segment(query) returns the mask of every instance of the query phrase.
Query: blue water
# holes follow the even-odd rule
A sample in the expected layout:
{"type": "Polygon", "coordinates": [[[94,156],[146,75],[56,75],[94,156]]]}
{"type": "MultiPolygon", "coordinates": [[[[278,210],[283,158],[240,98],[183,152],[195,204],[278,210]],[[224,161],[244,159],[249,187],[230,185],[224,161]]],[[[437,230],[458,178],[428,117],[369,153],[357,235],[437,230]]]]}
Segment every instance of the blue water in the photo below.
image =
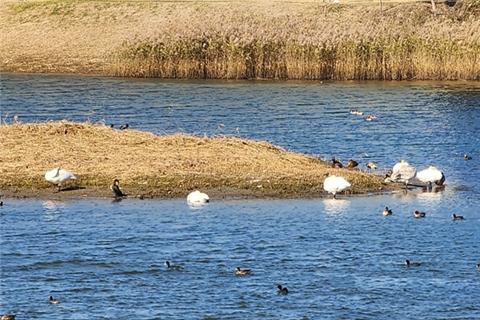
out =
{"type": "Polygon", "coordinates": [[[376,160],[383,169],[404,158],[421,170],[429,164],[440,166],[447,178],[445,191],[436,193],[413,192],[365,197],[344,197],[340,199],[254,200],[215,200],[202,208],[190,209],[183,200],[125,200],[116,204],[106,200],[90,200],[59,202],[35,199],[26,200],[2,199],[6,204],[0,208],[0,313],[15,313],[18,319],[404,319],[480,319],[480,274],[474,267],[480,259],[480,133],[480,85],[476,83],[368,82],[327,83],[311,82],[249,82],[132,80],[73,76],[2,74],[0,114],[4,121],[11,122],[15,115],[23,122],[65,119],[122,124],[128,122],[133,128],[161,133],[182,132],[213,135],[231,135],[267,140],[291,150],[341,159],[376,160]],[[378,121],[369,122],[348,113],[351,108],[377,115],[378,121]],[[243,278],[234,277],[233,270],[236,266],[251,268],[254,274],[243,278]],[[166,259],[184,266],[183,272],[168,271],[163,264],[166,259]],[[286,285],[291,292],[286,296],[276,295],[276,284],[286,285]],[[411,213],[416,209],[428,212],[425,219],[415,220],[411,213]],[[405,268],[404,259],[423,262],[419,268],[405,268]],[[393,216],[384,217],[380,214],[386,204],[394,210],[393,216]],[[451,213],[464,214],[466,221],[452,222],[451,213]],[[49,294],[59,299],[60,305],[48,305],[49,294]],[[471,154],[473,161],[463,161],[463,153],[471,154]]]}

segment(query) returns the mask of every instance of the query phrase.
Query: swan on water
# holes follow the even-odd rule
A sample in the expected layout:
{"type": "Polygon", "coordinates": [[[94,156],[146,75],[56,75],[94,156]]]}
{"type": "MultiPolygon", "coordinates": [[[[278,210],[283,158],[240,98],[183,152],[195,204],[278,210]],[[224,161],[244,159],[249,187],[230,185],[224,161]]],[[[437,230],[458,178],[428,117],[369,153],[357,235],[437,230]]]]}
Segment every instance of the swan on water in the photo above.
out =
{"type": "Polygon", "coordinates": [[[58,187],[58,191],[60,191],[61,187],[62,184],[67,181],[76,179],[75,175],[73,173],[59,167],[53,169],[46,172],[45,175],[45,180],[52,183],[57,185],[58,187]]]}
{"type": "Polygon", "coordinates": [[[441,171],[437,168],[433,166],[429,166],[428,168],[418,172],[416,176],[420,181],[427,184],[427,189],[430,191],[432,188],[432,183],[436,183],[438,185],[443,185],[444,181],[445,181],[445,177],[442,171],[441,171]]]}
{"type": "Polygon", "coordinates": [[[329,176],[324,180],[323,187],[326,191],[333,194],[333,198],[336,198],[336,193],[342,191],[347,188],[351,186],[351,184],[344,178],[339,176],[331,175],[333,176],[329,176]]]}
{"type": "Polygon", "coordinates": [[[188,194],[187,198],[187,202],[190,204],[201,204],[208,203],[209,201],[209,197],[208,195],[197,190],[188,194]]]}
{"type": "Polygon", "coordinates": [[[405,187],[407,188],[408,182],[416,176],[416,169],[407,162],[403,160],[402,160],[393,166],[391,176],[386,178],[384,182],[401,182],[405,183],[405,187]]]}

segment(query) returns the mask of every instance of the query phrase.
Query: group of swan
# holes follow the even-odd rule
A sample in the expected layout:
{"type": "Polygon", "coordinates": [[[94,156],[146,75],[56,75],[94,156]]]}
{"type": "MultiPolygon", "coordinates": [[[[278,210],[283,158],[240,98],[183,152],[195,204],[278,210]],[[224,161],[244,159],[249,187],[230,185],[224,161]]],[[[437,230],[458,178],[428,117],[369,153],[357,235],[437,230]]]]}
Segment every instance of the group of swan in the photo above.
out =
{"type": "Polygon", "coordinates": [[[425,183],[428,190],[431,190],[432,186],[432,182],[440,186],[445,182],[445,176],[442,171],[437,168],[433,166],[429,166],[428,168],[421,171],[417,172],[416,168],[411,165],[407,162],[402,160],[396,164],[392,169],[391,175],[385,179],[385,182],[398,182],[405,183],[406,187],[410,181],[415,178],[424,183],[425,183]]]}

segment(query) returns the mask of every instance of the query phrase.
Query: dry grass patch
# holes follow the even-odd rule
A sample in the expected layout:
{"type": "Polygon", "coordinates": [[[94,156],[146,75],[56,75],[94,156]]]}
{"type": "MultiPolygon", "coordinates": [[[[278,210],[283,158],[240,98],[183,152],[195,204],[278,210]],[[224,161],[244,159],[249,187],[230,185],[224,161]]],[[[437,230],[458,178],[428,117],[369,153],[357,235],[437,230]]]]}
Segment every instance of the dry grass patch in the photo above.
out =
{"type": "Polygon", "coordinates": [[[322,184],[326,172],[344,176],[352,183],[351,193],[373,192],[390,188],[384,185],[381,178],[367,173],[330,168],[326,163],[314,157],[286,151],[267,142],[247,140],[233,137],[199,137],[180,134],[161,136],[135,130],[120,131],[101,124],[62,122],[52,122],[39,124],[13,124],[0,126],[0,190],[44,190],[53,188],[42,178],[46,170],[60,166],[75,173],[78,179],[77,184],[88,189],[99,190],[99,195],[109,194],[108,187],[114,178],[119,178],[126,193],[166,197],[182,196],[194,189],[209,191],[218,196],[271,196],[275,197],[318,196],[324,194],[322,184]]]}

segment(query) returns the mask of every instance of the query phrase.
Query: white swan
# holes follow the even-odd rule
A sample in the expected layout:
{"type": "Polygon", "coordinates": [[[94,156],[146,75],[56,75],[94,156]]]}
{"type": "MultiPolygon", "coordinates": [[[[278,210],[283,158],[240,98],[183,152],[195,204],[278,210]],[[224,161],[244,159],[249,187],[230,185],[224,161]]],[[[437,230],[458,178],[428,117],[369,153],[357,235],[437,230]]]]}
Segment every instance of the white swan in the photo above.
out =
{"type": "Polygon", "coordinates": [[[59,167],[48,171],[45,174],[45,180],[52,183],[57,185],[58,186],[58,190],[60,191],[61,185],[65,182],[69,180],[73,180],[77,178],[75,176],[73,173],[59,167]]]}
{"type": "Polygon", "coordinates": [[[342,191],[347,188],[351,186],[351,185],[345,178],[333,175],[329,176],[324,180],[323,187],[326,191],[333,194],[333,198],[336,198],[336,193],[342,191]]]}
{"type": "Polygon", "coordinates": [[[416,176],[422,182],[427,184],[428,191],[429,189],[430,191],[432,187],[432,183],[435,183],[439,185],[442,185],[445,180],[445,177],[442,171],[441,171],[437,168],[433,166],[429,166],[428,168],[418,172],[416,176]]]}
{"type": "Polygon", "coordinates": [[[201,204],[208,203],[209,201],[209,197],[208,195],[197,190],[188,194],[187,198],[187,202],[194,205],[197,204],[201,204]]]}
{"type": "Polygon", "coordinates": [[[385,179],[386,182],[404,182],[406,187],[407,187],[409,181],[415,177],[416,175],[416,169],[407,162],[403,160],[401,160],[401,161],[393,166],[391,176],[385,179]]]}

